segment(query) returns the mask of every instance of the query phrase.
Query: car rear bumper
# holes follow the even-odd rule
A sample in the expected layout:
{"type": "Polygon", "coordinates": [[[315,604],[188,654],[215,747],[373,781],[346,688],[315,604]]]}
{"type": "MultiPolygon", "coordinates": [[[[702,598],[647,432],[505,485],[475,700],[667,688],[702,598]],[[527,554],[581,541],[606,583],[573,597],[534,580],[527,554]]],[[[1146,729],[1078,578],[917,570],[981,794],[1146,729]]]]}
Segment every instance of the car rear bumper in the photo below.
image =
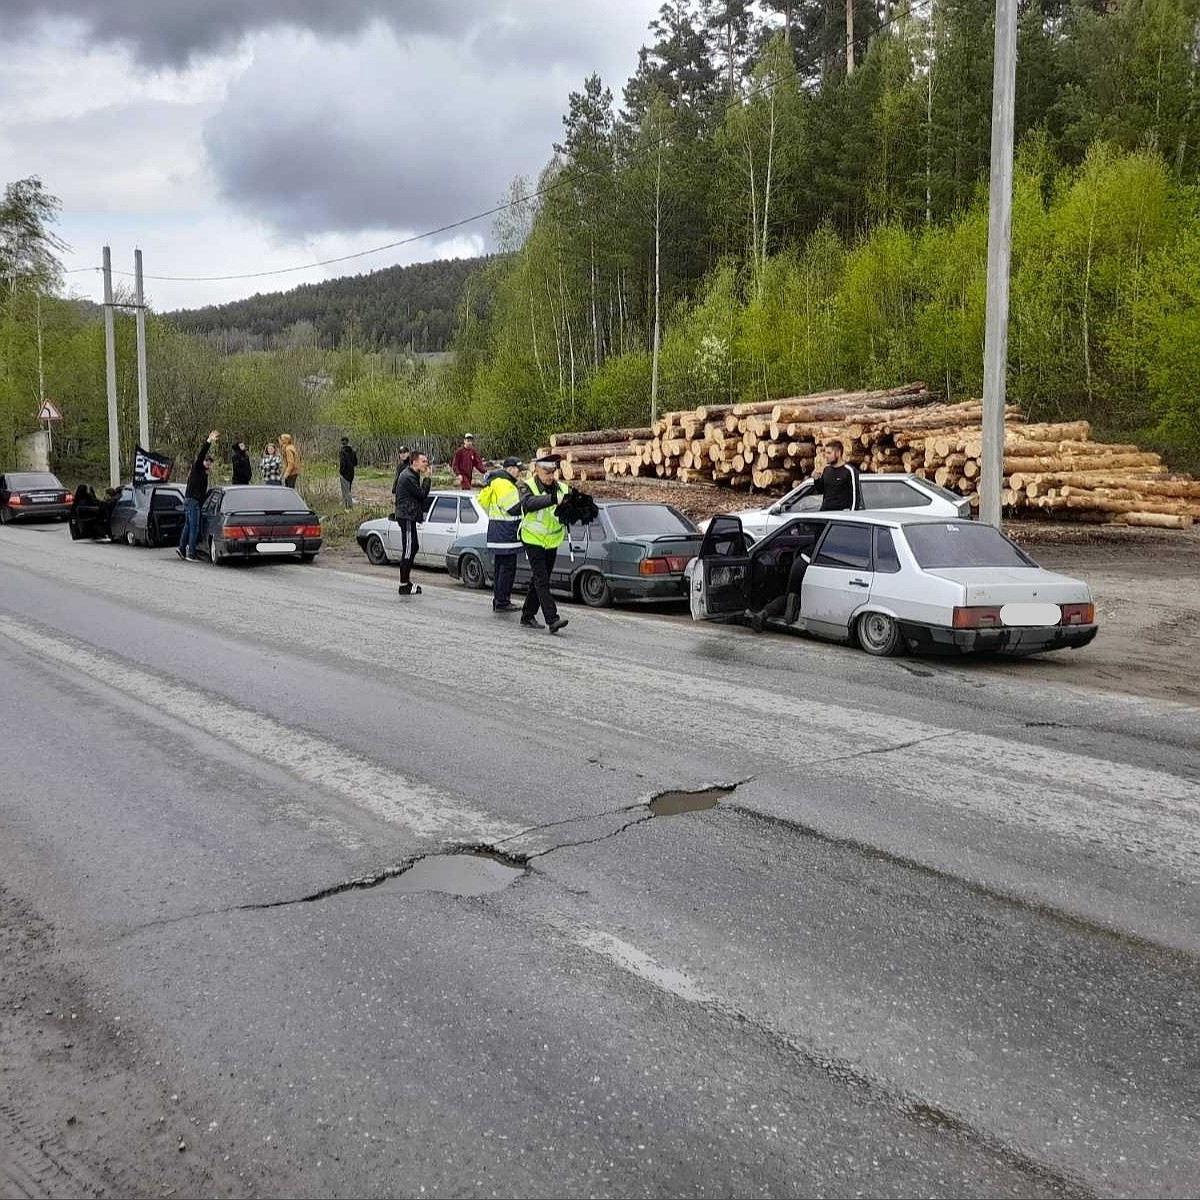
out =
{"type": "Polygon", "coordinates": [[[1060,626],[1028,628],[1014,627],[968,630],[900,621],[900,628],[910,648],[919,651],[949,651],[965,654],[980,653],[1029,654],[1070,648],[1075,649],[1088,645],[1098,633],[1098,625],[1060,626]]]}
{"type": "Polygon", "coordinates": [[[316,554],[322,547],[323,539],[318,538],[282,537],[277,539],[271,538],[261,538],[227,541],[221,543],[220,552],[223,556],[251,558],[285,557],[289,554],[316,554]],[[294,550],[271,549],[275,547],[282,547],[289,544],[294,545],[294,550]]]}
{"type": "Polygon", "coordinates": [[[609,583],[614,600],[623,603],[642,604],[676,602],[684,601],[688,598],[684,577],[679,575],[636,577],[609,577],[609,583]]]}
{"type": "Polygon", "coordinates": [[[18,507],[7,506],[8,520],[13,521],[61,520],[70,517],[72,505],[68,503],[47,503],[45,504],[24,504],[18,507]]]}

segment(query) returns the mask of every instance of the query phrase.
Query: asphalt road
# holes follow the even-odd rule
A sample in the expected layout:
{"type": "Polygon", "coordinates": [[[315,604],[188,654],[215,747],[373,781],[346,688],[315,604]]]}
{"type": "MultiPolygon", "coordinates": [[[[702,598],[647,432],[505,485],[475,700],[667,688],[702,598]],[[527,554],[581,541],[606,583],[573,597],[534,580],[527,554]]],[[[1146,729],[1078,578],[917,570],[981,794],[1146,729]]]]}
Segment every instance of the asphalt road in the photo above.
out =
{"type": "Polygon", "coordinates": [[[0,1195],[882,1196],[1196,1195],[1200,1098],[1200,708],[1040,683],[927,660],[874,660],[848,649],[629,612],[568,608],[570,627],[555,638],[491,614],[485,595],[440,586],[401,602],[390,570],[370,575],[275,562],[225,568],[182,564],[173,553],[70,541],[64,528],[0,528],[0,1195]],[[657,816],[654,796],[717,787],[716,807],[657,816]]]}

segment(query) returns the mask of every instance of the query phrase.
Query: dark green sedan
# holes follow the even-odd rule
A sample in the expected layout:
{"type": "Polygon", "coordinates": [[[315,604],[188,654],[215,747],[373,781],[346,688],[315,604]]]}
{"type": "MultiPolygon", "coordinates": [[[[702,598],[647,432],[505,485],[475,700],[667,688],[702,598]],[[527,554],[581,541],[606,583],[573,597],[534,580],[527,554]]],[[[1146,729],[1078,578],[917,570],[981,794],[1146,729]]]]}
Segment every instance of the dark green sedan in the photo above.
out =
{"type": "MultiPolygon", "coordinates": [[[[573,525],[559,550],[551,580],[552,590],[597,608],[616,603],[660,603],[687,600],[682,577],[687,562],[697,554],[704,536],[690,519],[670,505],[619,501],[597,501],[599,516],[590,525],[573,525]]],[[[479,532],[457,540],[445,557],[448,573],[472,589],[490,587],[493,576],[492,552],[486,547],[486,533],[479,532]]],[[[524,552],[518,554],[516,586],[528,587],[530,573],[524,552]]]]}

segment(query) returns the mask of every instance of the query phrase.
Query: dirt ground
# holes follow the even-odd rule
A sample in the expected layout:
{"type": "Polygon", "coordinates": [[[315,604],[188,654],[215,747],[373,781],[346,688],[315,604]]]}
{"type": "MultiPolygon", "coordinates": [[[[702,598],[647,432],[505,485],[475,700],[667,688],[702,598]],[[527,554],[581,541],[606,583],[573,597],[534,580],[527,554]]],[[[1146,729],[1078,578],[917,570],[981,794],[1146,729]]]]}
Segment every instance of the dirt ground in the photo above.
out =
{"type": "MultiPolygon", "coordinates": [[[[1021,520],[1008,523],[1004,530],[1044,567],[1085,579],[1095,594],[1100,633],[1087,648],[1014,661],[988,661],[986,669],[1027,679],[1118,691],[1200,705],[1200,528],[1185,532],[1021,520]]],[[[669,503],[695,520],[768,502],[767,498],[707,485],[633,479],[620,482],[586,483],[582,488],[597,498],[626,499],[669,503]]],[[[325,555],[326,566],[367,566],[357,546],[352,542],[325,555]]],[[[391,498],[385,485],[357,489],[361,501],[383,505],[391,498]]]]}

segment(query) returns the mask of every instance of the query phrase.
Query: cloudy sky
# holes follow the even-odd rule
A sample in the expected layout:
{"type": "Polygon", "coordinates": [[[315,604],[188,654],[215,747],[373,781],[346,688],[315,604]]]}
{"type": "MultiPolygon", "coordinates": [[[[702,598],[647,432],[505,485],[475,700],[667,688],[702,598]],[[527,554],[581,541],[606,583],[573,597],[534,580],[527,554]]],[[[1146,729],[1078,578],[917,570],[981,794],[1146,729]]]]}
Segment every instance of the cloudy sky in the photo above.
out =
{"type": "MultiPolygon", "coordinates": [[[[67,269],[94,266],[109,243],[115,268],[131,269],[135,245],[143,249],[149,301],[159,310],[217,302],[341,274],[442,257],[473,255],[488,249],[491,220],[344,264],[252,279],[189,281],[150,278],[266,272],[348,254],[443,226],[501,203],[514,176],[536,177],[559,137],[568,95],[594,70],[620,96],[659,0],[0,0],[0,185],[34,174],[63,202],[58,232],[72,246],[63,259],[67,269]]],[[[72,292],[99,300],[100,276],[86,270],[66,276],[72,292]]]]}

